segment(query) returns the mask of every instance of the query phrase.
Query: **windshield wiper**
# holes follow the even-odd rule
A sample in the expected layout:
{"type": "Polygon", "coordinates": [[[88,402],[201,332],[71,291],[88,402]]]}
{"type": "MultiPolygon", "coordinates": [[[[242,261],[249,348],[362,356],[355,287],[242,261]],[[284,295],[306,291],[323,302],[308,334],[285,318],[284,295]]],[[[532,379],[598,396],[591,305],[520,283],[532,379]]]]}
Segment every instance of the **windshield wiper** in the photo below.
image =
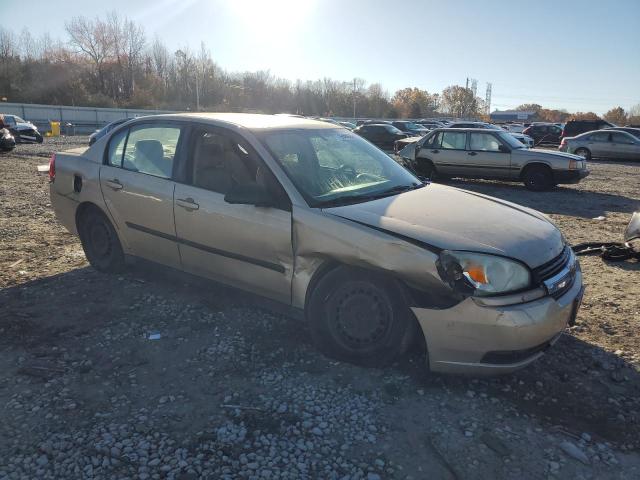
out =
{"type": "Polygon", "coordinates": [[[425,186],[425,184],[413,184],[409,185],[398,185],[382,191],[369,194],[359,195],[347,195],[320,202],[319,206],[323,207],[340,206],[348,204],[359,203],[378,199],[394,195],[400,193],[421,188],[425,186]]]}

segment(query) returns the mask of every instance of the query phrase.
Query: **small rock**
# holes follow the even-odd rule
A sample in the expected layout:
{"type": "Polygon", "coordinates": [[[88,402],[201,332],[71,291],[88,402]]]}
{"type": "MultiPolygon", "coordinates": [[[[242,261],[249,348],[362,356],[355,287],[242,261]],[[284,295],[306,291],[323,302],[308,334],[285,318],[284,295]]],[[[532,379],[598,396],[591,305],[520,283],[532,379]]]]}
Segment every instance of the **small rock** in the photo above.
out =
{"type": "Polygon", "coordinates": [[[560,445],[560,447],[566,454],[575,459],[587,465],[589,464],[589,460],[585,453],[572,443],[568,441],[563,441],[560,445]]]}
{"type": "Polygon", "coordinates": [[[44,454],[37,458],[36,463],[41,467],[42,467],[46,466],[49,462],[48,457],[44,454]]]}

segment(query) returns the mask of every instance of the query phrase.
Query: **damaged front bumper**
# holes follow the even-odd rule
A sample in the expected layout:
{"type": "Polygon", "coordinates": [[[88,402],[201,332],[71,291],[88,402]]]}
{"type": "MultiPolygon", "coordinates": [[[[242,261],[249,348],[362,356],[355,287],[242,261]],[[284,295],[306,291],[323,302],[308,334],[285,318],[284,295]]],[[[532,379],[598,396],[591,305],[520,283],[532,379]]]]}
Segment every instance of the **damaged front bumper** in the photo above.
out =
{"type": "Polygon", "coordinates": [[[555,343],[567,325],[574,320],[581,302],[583,290],[582,275],[578,268],[571,288],[558,298],[548,295],[533,301],[506,306],[487,306],[470,297],[448,309],[412,308],[426,338],[429,366],[432,371],[439,372],[480,375],[488,375],[512,372],[529,364],[541,357],[547,349],[555,343]]]}

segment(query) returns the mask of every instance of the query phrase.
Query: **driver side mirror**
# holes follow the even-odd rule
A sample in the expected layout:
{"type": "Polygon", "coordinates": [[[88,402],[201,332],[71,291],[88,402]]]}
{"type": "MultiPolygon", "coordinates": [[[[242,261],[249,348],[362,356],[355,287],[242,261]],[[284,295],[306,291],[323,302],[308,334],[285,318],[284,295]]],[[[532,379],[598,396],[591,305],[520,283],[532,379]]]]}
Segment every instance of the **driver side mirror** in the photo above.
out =
{"type": "Polygon", "coordinates": [[[502,144],[498,146],[498,148],[499,152],[504,153],[510,153],[511,151],[511,149],[510,148],[502,144]]]}
{"type": "Polygon", "coordinates": [[[224,197],[225,202],[232,204],[240,204],[253,205],[257,207],[271,207],[276,205],[275,200],[267,189],[263,186],[256,183],[251,183],[243,185],[237,185],[231,188],[231,189],[224,197]]]}

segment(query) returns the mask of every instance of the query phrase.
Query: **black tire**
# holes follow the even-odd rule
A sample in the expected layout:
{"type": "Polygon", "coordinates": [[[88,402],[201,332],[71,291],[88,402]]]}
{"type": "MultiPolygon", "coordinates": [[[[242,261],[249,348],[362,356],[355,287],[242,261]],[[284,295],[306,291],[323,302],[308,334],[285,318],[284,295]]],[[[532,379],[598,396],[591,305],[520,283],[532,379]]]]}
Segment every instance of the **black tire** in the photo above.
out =
{"type": "Polygon", "coordinates": [[[78,222],[78,230],[82,246],[86,256],[91,265],[97,270],[107,273],[113,273],[122,271],[125,266],[125,260],[123,250],[116,232],[108,218],[100,211],[96,208],[87,208],[81,215],[78,222]]]}
{"type": "Polygon", "coordinates": [[[36,137],[37,144],[38,143],[43,143],[43,136],[41,134],[37,134],[36,137]]]}
{"type": "Polygon", "coordinates": [[[591,151],[586,148],[582,147],[575,150],[574,154],[581,156],[586,160],[589,161],[591,160],[591,151]]]}
{"type": "Polygon", "coordinates": [[[434,180],[436,177],[436,170],[434,164],[430,160],[426,160],[416,159],[416,170],[419,176],[423,178],[434,180]]]}
{"type": "Polygon", "coordinates": [[[311,336],[317,348],[327,356],[358,365],[373,367],[380,367],[390,364],[411,346],[416,337],[417,323],[406,303],[400,287],[393,281],[387,280],[372,272],[344,267],[338,267],[325,275],[314,288],[307,306],[307,317],[310,323],[311,336]]]}
{"type": "Polygon", "coordinates": [[[529,190],[539,192],[549,190],[555,186],[555,182],[552,171],[549,167],[541,165],[533,165],[535,166],[528,167],[523,174],[523,180],[525,187],[529,190]]]}

